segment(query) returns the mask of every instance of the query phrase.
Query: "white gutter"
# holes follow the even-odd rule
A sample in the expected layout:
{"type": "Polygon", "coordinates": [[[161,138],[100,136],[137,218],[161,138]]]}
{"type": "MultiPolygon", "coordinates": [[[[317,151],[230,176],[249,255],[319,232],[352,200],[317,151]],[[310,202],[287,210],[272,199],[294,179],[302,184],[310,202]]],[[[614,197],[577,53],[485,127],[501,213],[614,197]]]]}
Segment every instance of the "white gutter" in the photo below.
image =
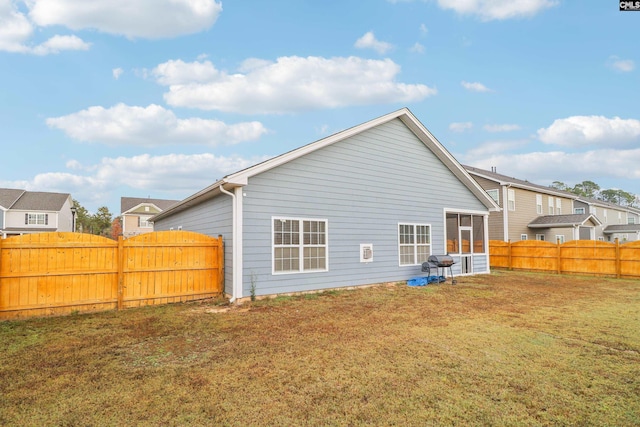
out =
{"type": "Polygon", "coordinates": [[[503,214],[503,241],[509,241],[509,228],[508,213],[509,209],[508,198],[508,190],[512,185],[508,183],[505,185],[501,184],[503,192],[503,196],[502,200],[503,204],[502,208],[503,214]]]}
{"type": "Polygon", "coordinates": [[[232,297],[229,302],[234,303],[238,298],[242,298],[242,291],[243,273],[242,269],[243,263],[243,249],[242,244],[243,240],[243,236],[242,232],[243,228],[243,198],[242,187],[234,187],[234,194],[225,189],[222,182],[219,188],[222,193],[229,195],[232,199],[232,297]]]}

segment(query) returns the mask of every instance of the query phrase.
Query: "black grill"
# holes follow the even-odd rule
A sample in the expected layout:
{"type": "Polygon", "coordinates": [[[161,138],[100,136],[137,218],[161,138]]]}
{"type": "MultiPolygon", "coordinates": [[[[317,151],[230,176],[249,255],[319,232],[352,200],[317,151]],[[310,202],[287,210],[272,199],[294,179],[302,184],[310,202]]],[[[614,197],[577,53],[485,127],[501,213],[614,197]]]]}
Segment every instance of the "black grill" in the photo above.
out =
{"type": "Polygon", "coordinates": [[[439,267],[450,267],[455,263],[453,257],[449,256],[451,255],[445,254],[447,255],[432,255],[428,257],[428,262],[431,263],[436,264],[438,268],[439,267]]]}
{"type": "Polygon", "coordinates": [[[444,269],[448,267],[450,275],[452,279],[452,285],[457,283],[453,276],[451,265],[455,264],[454,258],[447,254],[443,255],[433,255],[429,256],[427,262],[422,263],[422,272],[426,272],[431,278],[432,274],[432,270],[435,270],[435,274],[439,282],[445,282],[444,273],[444,269]],[[442,270],[442,274],[440,274],[440,270],[442,270]]]}

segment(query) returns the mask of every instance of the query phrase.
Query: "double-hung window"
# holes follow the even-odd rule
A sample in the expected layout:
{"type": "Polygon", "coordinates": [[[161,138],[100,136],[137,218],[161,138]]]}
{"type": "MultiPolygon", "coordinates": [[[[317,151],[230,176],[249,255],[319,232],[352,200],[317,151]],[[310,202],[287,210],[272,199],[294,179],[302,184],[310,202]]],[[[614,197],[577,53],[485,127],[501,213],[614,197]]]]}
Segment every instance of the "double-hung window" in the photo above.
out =
{"type": "Polygon", "coordinates": [[[327,225],[327,220],[319,219],[273,218],[272,226],[273,244],[273,274],[328,271],[327,225]]]}
{"type": "Polygon", "coordinates": [[[431,234],[430,225],[422,224],[404,224],[400,223],[398,227],[399,257],[399,262],[401,266],[410,265],[419,265],[426,262],[431,253],[431,234]]]}
{"type": "Polygon", "coordinates": [[[25,225],[48,225],[48,214],[44,213],[26,213],[25,216],[25,225]]]}
{"type": "Polygon", "coordinates": [[[513,211],[515,211],[515,190],[511,189],[508,189],[507,191],[508,205],[508,210],[513,211]]]}
{"type": "Polygon", "coordinates": [[[141,216],[139,217],[138,218],[138,226],[141,228],[149,228],[153,227],[153,224],[149,222],[150,216],[141,216]]]}
{"type": "Polygon", "coordinates": [[[537,214],[541,215],[543,212],[542,199],[542,195],[538,194],[536,196],[536,210],[537,214]]]}

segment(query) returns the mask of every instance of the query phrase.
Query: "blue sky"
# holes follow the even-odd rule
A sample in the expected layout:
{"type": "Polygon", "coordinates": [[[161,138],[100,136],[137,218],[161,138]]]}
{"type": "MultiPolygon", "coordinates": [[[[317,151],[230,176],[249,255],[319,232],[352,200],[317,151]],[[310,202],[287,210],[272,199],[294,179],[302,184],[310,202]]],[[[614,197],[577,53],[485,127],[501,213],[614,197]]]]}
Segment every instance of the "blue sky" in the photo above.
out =
{"type": "Polygon", "coordinates": [[[640,195],[640,13],[620,12],[618,1],[512,0],[225,1],[207,0],[0,0],[0,138],[3,148],[0,187],[69,193],[91,212],[104,205],[115,215],[120,214],[120,196],[183,199],[227,174],[406,106],[461,163],[488,169],[543,185],[558,181],[571,185],[590,179],[604,188],[618,188],[640,195]]]}

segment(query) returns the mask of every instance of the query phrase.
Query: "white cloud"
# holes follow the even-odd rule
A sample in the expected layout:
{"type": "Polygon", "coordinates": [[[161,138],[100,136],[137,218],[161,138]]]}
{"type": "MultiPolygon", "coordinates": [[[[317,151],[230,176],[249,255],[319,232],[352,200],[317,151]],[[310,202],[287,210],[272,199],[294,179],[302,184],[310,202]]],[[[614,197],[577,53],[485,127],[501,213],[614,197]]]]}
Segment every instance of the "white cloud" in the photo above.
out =
{"type": "Polygon", "coordinates": [[[170,61],[156,67],[152,72],[160,84],[169,85],[169,91],[163,96],[169,105],[249,114],[262,113],[283,113],[326,108],[334,108],[353,105],[366,105],[382,103],[406,103],[420,101],[437,93],[436,89],[420,84],[397,83],[395,79],[401,67],[389,59],[381,60],[370,60],[357,57],[337,57],[333,58],[292,56],[278,58],[275,63],[253,59],[243,64],[242,69],[248,71],[231,74],[219,71],[209,62],[185,63],[181,61],[170,61]]]}
{"type": "Polygon", "coordinates": [[[49,172],[36,175],[31,180],[11,181],[0,181],[0,186],[10,188],[22,188],[28,190],[63,192],[69,193],[91,212],[95,212],[96,208],[105,205],[106,201],[112,200],[111,210],[123,194],[152,194],[156,197],[176,198],[181,199],[202,189],[226,175],[266,160],[267,156],[258,156],[251,158],[215,156],[209,153],[187,155],[183,154],[173,154],[158,156],[144,154],[132,157],[103,158],[99,163],[85,165],[75,160],[67,161],[67,167],[75,172],[49,172]]]}
{"type": "Polygon", "coordinates": [[[75,35],[65,36],[56,35],[40,45],[33,48],[33,53],[37,55],[41,55],[56,54],[64,50],[88,50],[91,44],[84,41],[75,35]]]}
{"type": "Polygon", "coordinates": [[[503,124],[497,125],[486,125],[482,128],[489,132],[507,132],[519,130],[522,128],[518,125],[514,124],[503,124]]]}
{"type": "Polygon", "coordinates": [[[473,126],[472,122],[454,122],[449,125],[449,130],[453,131],[454,132],[463,132],[467,130],[469,130],[473,128],[473,126]]]}
{"type": "Polygon", "coordinates": [[[61,25],[73,30],[94,29],[107,33],[128,36],[126,37],[159,38],[172,37],[199,32],[208,29],[214,24],[222,10],[222,5],[214,0],[98,0],[87,1],[67,0],[30,0],[31,8],[29,15],[33,22],[39,26],[61,25]]]}
{"type": "Polygon", "coordinates": [[[423,45],[417,42],[411,47],[410,51],[415,53],[419,53],[421,54],[425,52],[425,49],[423,45]]]}
{"type": "Polygon", "coordinates": [[[76,35],[55,35],[39,45],[32,40],[38,28],[50,26],[61,26],[75,31],[89,29],[130,37],[155,38],[173,37],[202,31],[208,29],[214,24],[222,10],[222,5],[214,0],[95,0],[88,1],[67,0],[0,0],[0,51],[41,55],[55,54],[66,50],[87,50],[91,45],[76,35]],[[24,4],[23,11],[17,7],[24,4]]]}
{"type": "Polygon", "coordinates": [[[159,65],[151,72],[156,78],[159,84],[168,86],[171,85],[184,85],[210,82],[222,75],[210,61],[186,63],[181,60],[170,60],[159,65]]]}
{"type": "Polygon", "coordinates": [[[205,144],[212,145],[231,144],[259,139],[268,130],[259,122],[255,121],[228,125],[220,121],[197,118],[178,119],[173,112],[157,105],[150,105],[146,107],[128,106],[123,103],[110,108],[96,106],[65,116],[47,119],[46,122],[49,127],[61,129],[70,137],[77,140],[103,143],[113,145],[130,144],[145,146],[155,146],[163,144],[205,144]]]}
{"type": "Polygon", "coordinates": [[[460,158],[467,164],[489,170],[493,166],[497,167],[498,172],[507,175],[526,180],[541,185],[551,185],[553,181],[572,182],[576,183],[586,180],[591,180],[598,183],[605,179],[617,181],[619,188],[624,188],[628,191],[640,193],[640,190],[633,190],[640,188],[640,170],[637,166],[640,162],[640,149],[618,150],[604,149],[577,153],[570,153],[558,151],[548,152],[534,152],[522,154],[501,154],[489,155],[482,157],[475,153],[467,154],[460,158]]]}
{"type": "Polygon", "coordinates": [[[493,141],[484,143],[469,150],[464,154],[465,158],[475,160],[486,156],[490,156],[496,153],[504,153],[521,148],[530,143],[530,140],[515,140],[493,141]]]}
{"type": "Polygon", "coordinates": [[[548,128],[542,128],[537,131],[539,139],[546,144],[574,147],[594,145],[600,145],[612,147],[622,147],[637,144],[640,140],[640,120],[630,119],[622,119],[618,117],[610,118],[602,116],[572,116],[567,118],[555,120],[548,128]]]}
{"type": "Polygon", "coordinates": [[[546,9],[556,6],[559,2],[555,0],[461,0],[457,1],[445,0],[438,0],[438,5],[443,9],[450,9],[461,15],[470,15],[478,17],[483,21],[502,20],[516,18],[531,17],[541,12],[546,9]]]}
{"type": "Polygon", "coordinates": [[[118,80],[120,77],[124,72],[125,71],[121,68],[115,68],[112,70],[112,74],[114,78],[114,79],[118,80]]]}
{"type": "Polygon", "coordinates": [[[635,68],[635,64],[633,60],[626,59],[622,59],[616,56],[610,56],[607,62],[607,66],[612,69],[616,71],[623,72],[632,72],[635,68]]]}
{"type": "Polygon", "coordinates": [[[420,27],[420,32],[422,35],[426,35],[428,33],[428,29],[425,24],[421,24],[420,27]]]}
{"type": "Polygon", "coordinates": [[[23,13],[20,12],[11,0],[0,0],[0,51],[15,52],[24,52],[29,49],[24,43],[30,38],[34,30],[32,25],[23,13]]]}
{"type": "Polygon", "coordinates": [[[70,50],[87,50],[91,46],[75,35],[56,35],[39,45],[33,46],[29,42],[34,32],[34,26],[25,14],[21,12],[11,0],[0,0],[0,51],[40,55],[56,54],[61,51],[70,50]]]}
{"type": "Polygon", "coordinates": [[[461,84],[464,88],[470,91],[479,92],[491,92],[491,90],[481,83],[475,82],[470,82],[462,81],[461,84]]]}
{"type": "Polygon", "coordinates": [[[393,49],[393,45],[389,43],[380,41],[376,39],[374,33],[370,31],[366,33],[360,38],[356,41],[354,46],[361,49],[367,49],[369,48],[374,50],[380,54],[384,54],[393,49]]]}

